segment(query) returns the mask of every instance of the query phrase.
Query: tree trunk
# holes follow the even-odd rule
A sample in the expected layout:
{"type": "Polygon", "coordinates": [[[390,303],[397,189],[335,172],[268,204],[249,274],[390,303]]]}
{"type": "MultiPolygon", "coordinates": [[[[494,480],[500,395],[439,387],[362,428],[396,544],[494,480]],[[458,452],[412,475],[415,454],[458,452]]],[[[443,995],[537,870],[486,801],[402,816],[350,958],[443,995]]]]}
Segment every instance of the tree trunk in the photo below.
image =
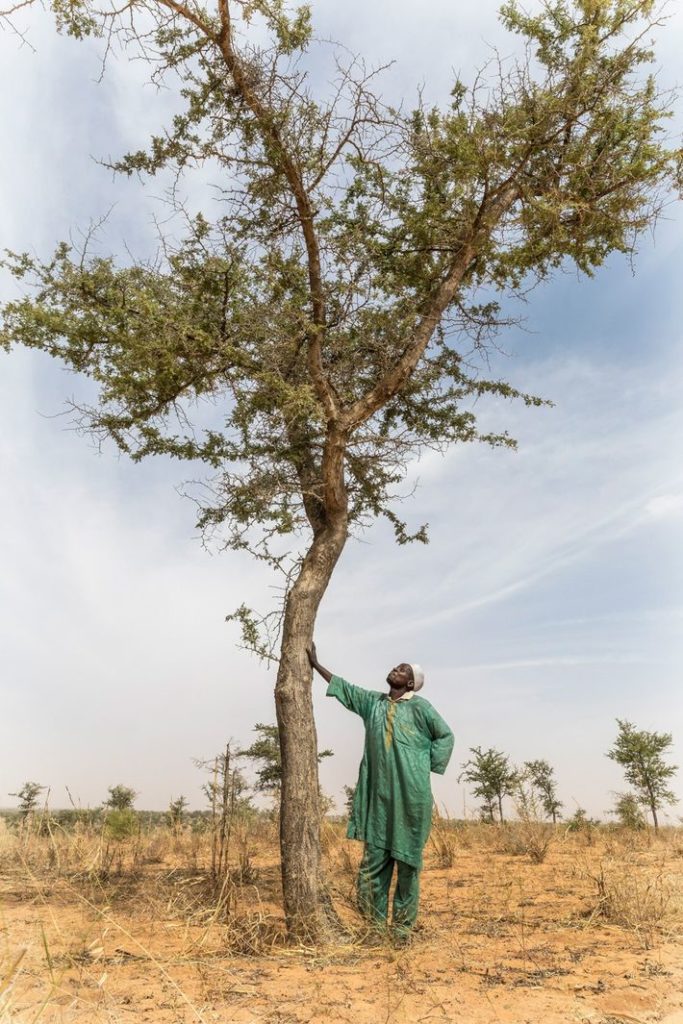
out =
{"type": "Polygon", "coordinates": [[[498,796],[499,818],[501,824],[504,823],[503,806],[502,801],[502,797],[499,793],[498,796]]]}
{"type": "Polygon", "coordinates": [[[279,668],[275,693],[282,763],[282,780],[280,822],[281,867],[285,915],[289,937],[295,941],[318,942],[330,933],[330,913],[321,874],[320,822],[317,743],[311,691],[312,673],[305,650],[312,640],[317,611],[347,537],[347,521],[345,512],[329,522],[315,537],[306,555],[299,575],[286,600],[279,668]]]}
{"type": "Polygon", "coordinates": [[[648,798],[653,818],[654,828],[658,830],[658,820],[656,810],[656,800],[647,770],[643,762],[642,754],[638,757],[638,761],[641,771],[641,775],[648,794],[648,798]]]}

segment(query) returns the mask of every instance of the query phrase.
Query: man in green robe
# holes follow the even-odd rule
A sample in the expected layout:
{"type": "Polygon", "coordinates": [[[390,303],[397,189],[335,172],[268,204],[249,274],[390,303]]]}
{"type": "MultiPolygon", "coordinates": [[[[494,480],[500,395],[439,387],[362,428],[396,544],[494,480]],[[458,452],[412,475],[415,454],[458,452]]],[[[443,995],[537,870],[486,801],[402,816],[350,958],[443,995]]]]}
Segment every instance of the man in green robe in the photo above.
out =
{"type": "Polygon", "coordinates": [[[311,665],[328,683],[327,695],[336,697],[344,707],[360,716],[365,723],[365,746],[346,836],[363,841],[365,845],[358,880],[358,896],[361,910],[381,927],[387,924],[389,891],[395,864],[397,879],[393,903],[393,925],[399,939],[407,938],[416,920],[419,896],[419,879],[423,851],[431,826],[432,802],[430,772],[445,773],[455,743],[452,731],[428,701],[417,695],[425,679],[419,665],[400,664],[388,673],[389,693],[362,689],[331,673],[318,662],[316,650],[313,644],[308,652],[311,665]]]}

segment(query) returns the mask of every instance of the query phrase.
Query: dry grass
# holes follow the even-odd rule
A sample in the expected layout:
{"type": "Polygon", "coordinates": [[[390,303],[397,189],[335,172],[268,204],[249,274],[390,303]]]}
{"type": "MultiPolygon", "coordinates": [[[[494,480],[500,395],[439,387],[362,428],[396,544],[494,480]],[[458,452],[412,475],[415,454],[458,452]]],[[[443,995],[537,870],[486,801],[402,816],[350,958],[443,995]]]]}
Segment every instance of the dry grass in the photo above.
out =
{"type": "Polygon", "coordinates": [[[115,841],[100,828],[9,829],[0,818],[0,1023],[5,1024],[124,1024],[140,1020],[154,1024],[260,1022],[278,1024],[332,1019],[363,1024],[428,1019],[508,1022],[500,996],[506,995],[516,1017],[551,1024],[575,1019],[570,1000],[583,989],[597,1003],[608,998],[604,956],[612,956],[614,978],[634,977],[634,992],[656,985],[660,1003],[683,987],[683,977],[668,960],[667,943],[683,934],[683,863],[680,830],[663,830],[659,836],[599,828],[591,840],[559,828],[539,858],[532,847],[546,835],[519,821],[502,827],[450,821],[444,817],[436,820],[423,874],[420,926],[413,940],[419,951],[404,953],[378,941],[355,912],[355,882],[362,847],[345,839],[343,824],[327,822],[322,836],[330,889],[347,937],[325,950],[293,949],[285,943],[274,823],[258,820],[235,825],[226,876],[211,879],[211,834],[158,827],[115,841]],[[547,1000],[535,1018],[522,1001],[536,991],[547,1000]],[[659,958],[639,966],[644,951],[659,958]],[[569,994],[560,1008],[560,981],[569,994]]]}
{"type": "Polygon", "coordinates": [[[679,872],[672,871],[668,866],[668,858],[659,852],[654,858],[647,858],[630,849],[622,856],[607,855],[598,862],[597,869],[590,869],[587,873],[595,885],[596,903],[589,916],[589,923],[600,918],[630,931],[644,950],[650,950],[664,937],[672,937],[683,931],[683,889],[679,872]]]}

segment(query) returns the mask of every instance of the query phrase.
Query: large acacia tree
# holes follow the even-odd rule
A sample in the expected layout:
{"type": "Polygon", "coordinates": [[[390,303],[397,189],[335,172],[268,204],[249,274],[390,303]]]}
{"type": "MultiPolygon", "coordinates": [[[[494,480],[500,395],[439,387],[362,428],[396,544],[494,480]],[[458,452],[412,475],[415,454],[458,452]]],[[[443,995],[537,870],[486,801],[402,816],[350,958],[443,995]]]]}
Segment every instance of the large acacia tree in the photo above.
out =
{"type": "MultiPolygon", "coordinates": [[[[118,173],[143,177],[210,167],[222,202],[188,218],[182,233],[165,237],[155,259],[117,261],[61,244],[47,261],[6,252],[4,266],[26,286],[22,297],[4,306],[0,343],[43,349],[100,386],[96,404],[76,410],[80,426],[138,460],[161,453],[208,467],[201,526],[221,529],[229,547],[251,551],[286,573],[275,695],[282,757],[281,846],[285,913],[293,937],[324,933],[327,901],[320,869],[317,750],[307,650],[318,609],[349,534],[379,516],[388,516],[401,543],[411,537],[393,502],[407,463],[422,449],[473,440],[513,445],[507,434],[480,434],[472,410],[472,399],[488,394],[539,402],[476,369],[476,357],[504,321],[505,301],[568,263],[591,275],[612,252],[632,253],[639,233],[652,225],[677,173],[677,154],[661,134],[671,98],[659,94],[651,73],[650,29],[658,21],[652,0],[546,0],[530,15],[510,1],[500,11],[520,59],[494,61],[469,85],[456,79],[448,103],[432,108],[418,97],[403,110],[381,101],[376,73],[336,50],[334,85],[313,92],[309,74],[314,46],[308,7],[287,12],[280,0],[111,0],[48,0],[59,30],[78,38],[98,36],[149,62],[151,78],[176,89],[183,108],[144,150],[122,155],[110,164],[118,173]]],[[[248,640],[263,651],[263,636],[248,608],[238,611],[248,640]]],[[[4,15],[14,24],[31,0],[24,0],[4,15]]]]}

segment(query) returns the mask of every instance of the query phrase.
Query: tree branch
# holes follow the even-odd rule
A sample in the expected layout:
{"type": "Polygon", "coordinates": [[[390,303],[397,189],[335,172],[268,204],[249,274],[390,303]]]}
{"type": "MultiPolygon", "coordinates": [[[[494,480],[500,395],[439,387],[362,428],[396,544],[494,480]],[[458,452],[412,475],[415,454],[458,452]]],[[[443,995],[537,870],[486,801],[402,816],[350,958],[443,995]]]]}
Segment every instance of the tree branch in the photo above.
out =
{"type": "MultiPolygon", "coordinates": [[[[221,28],[216,40],[238,91],[256,119],[264,138],[273,150],[275,169],[284,173],[292,192],[307,251],[308,273],[312,307],[313,329],[308,336],[308,370],[317,395],[324,409],[328,423],[338,418],[338,405],[336,396],[323,368],[321,338],[326,325],[325,297],[318,239],[314,224],[314,211],[299,169],[294,158],[287,148],[271,111],[264,105],[251,85],[233,45],[231,21],[228,0],[218,0],[221,28]]],[[[175,6],[174,0],[158,0],[162,3],[175,6]]]]}
{"type": "Polygon", "coordinates": [[[360,399],[344,414],[343,423],[349,429],[353,429],[367,420],[401,390],[415,369],[445,311],[454,299],[463,280],[477,254],[479,245],[518,197],[518,186],[509,183],[494,199],[484,198],[473,223],[469,238],[463,242],[451,264],[446,276],[432,297],[416,328],[413,338],[401,357],[390,368],[372,389],[360,399]]]}

